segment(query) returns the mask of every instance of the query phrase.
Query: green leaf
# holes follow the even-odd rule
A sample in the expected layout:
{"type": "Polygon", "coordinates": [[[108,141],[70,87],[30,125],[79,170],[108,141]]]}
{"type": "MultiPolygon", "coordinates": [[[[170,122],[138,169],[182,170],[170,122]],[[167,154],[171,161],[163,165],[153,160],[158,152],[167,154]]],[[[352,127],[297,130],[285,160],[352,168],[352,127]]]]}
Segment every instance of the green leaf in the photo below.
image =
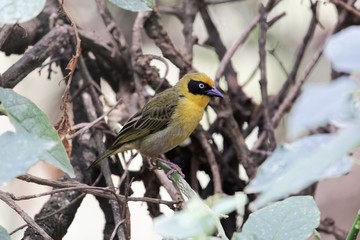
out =
{"type": "Polygon", "coordinates": [[[151,11],[154,5],[153,0],[111,0],[109,1],[113,3],[116,5],[121,8],[135,12],[146,11],[151,11]]]}
{"type": "MultiPolygon", "coordinates": [[[[323,177],[324,172],[337,162],[341,161],[345,155],[349,153],[353,149],[360,143],[360,123],[358,120],[356,124],[350,125],[346,128],[338,131],[328,142],[317,147],[317,150],[310,154],[306,155],[299,160],[295,162],[279,176],[275,176],[268,185],[266,189],[260,189],[263,190],[256,200],[252,203],[251,208],[258,208],[263,206],[267,203],[287,196],[309,186],[323,177]]],[[[244,190],[249,193],[249,187],[244,190]]],[[[250,192],[255,189],[250,188],[250,192]]],[[[293,159],[289,159],[291,162],[293,159]]]]}
{"type": "Polygon", "coordinates": [[[330,60],[333,68],[337,71],[342,72],[346,72],[350,73],[355,72],[360,72],[360,63],[359,59],[360,53],[360,41],[357,40],[360,39],[360,26],[351,26],[331,36],[327,42],[326,46],[324,51],[330,60]]]}
{"type": "Polygon", "coordinates": [[[31,134],[23,133],[6,132],[0,136],[1,156],[0,181],[0,185],[8,182],[17,176],[26,173],[27,170],[38,161],[41,155],[44,151],[49,150],[56,144],[53,142],[30,135],[31,134]]]}
{"type": "Polygon", "coordinates": [[[243,193],[236,193],[235,195],[231,196],[227,196],[223,197],[219,200],[214,203],[211,207],[212,210],[219,216],[226,214],[228,214],[233,211],[237,209],[242,208],[244,207],[247,201],[247,198],[245,194],[243,193]]]}
{"type": "Polygon", "coordinates": [[[202,235],[202,236],[213,233],[216,228],[215,225],[217,218],[211,211],[209,207],[205,204],[198,198],[193,198],[188,201],[186,206],[182,211],[174,213],[174,216],[168,217],[163,215],[154,219],[154,227],[156,231],[162,236],[169,238],[187,238],[202,235]]]}
{"type": "Polygon", "coordinates": [[[275,203],[269,206],[250,214],[249,218],[244,225],[241,233],[236,235],[231,239],[236,240],[266,240],[270,239],[275,240],[306,239],[313,234],[313,230],[320,224],[320,212],[313,198],[309,196],[299,196],[295,197],[291,197],[283,201],[275,203]]]}
{"type": "Polygon", "coordinates": [[[359,116],[359,112],[355,107],[350,94],[359,87],[358,83],[348,77],[341,77],[328,84],[319,84],[306,87],[295,104],[289,116],[288,125],[288,133],[290,138],[292,139],[308,130],[330,123],[338,123],[342,124],[353,120],[354,117],[359,116]]]}
{"type": "MultiPolygon", "coordinates": [[[[247,188],[247,192],[256,193],[264,191],[269,187],[274,184],[282,178],[284,174],[292,168],[297,166],[300,162],[314,154],[319,149],[335,138],[335,136],[330,134],[320,134],[316,135],[308,136],[289,144],[279,144],[270,157],[266,159],[264,163],[259,168],[256,177],[250,183],[247,188]]],[[[338,160],[331,165],[320,174],[317,179],[319,180],[343,175],[349,172],[353,164],[353,159],[348,156],[341,156],[338,160]]],[[[294,180],[300,185],[307,184],[308,178],[312,179],[314,177],[304,174],[304,176],[294,180]]]]}
{"type": "Polygon", "coordinates": [[[214,232],[216,228],[220,231],[219,227],[221,226],[219,219],[225,215],[247,204],[244,198],[246,196],[242,193],[238,193],[233,196],[227,196],[217,200],[213,204],[211,208],[203,201],[198,197],[194,197],[189,200],[183,210],[174,214],[175,215],[169,217],[165,216],[160,216],[154,220],[154,226],[156,231],[162,236],[170,238],[178,238],[203,237],[208,236],[214,232]]]}
{"type": "Polygon", "coordinates": [[[0,239],[3,240],[11,240],[10,237],[10,236],[5,228],[3,228],[0,224],[0,239]]]}
{"type": "Polygon", "coordinates": [[[46,161],[62,170],[74,178],[74,171],[71,165],[65,149],[56,131],[53,127],[44,113],[32,102],[28,99],[16,93],[10,89],[5,89],[0,87],[0,100],[2,107],[0,108],[4,114],[8,116],[11,122],[15,127],[18,133],[27,133],[42,139],[48,140],[50,142],[55,142],[55,146],[49,150],[45,151],[41,154],[40,159],[46,161]]]}
{"type": "Polygon", "coordinates": [[[47,0],[34,0],[30,1],[18,0],[1,0],[0,3],[0,27],[5,24],[9,24],[20,23],[30,20],[38,15],[43,9],[45,5],[46,1],[47,0]]]}

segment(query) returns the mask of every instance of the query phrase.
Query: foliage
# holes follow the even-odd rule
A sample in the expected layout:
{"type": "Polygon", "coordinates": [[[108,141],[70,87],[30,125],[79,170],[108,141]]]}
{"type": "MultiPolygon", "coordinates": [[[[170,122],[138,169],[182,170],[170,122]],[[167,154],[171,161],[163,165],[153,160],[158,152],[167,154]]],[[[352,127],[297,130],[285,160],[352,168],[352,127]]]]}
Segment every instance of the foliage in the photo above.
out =
{"type": "Polygon", "coordinates": [[[9,24],[20,23],[25,22],[33,18],[39,14],[43,9],[45,5],[46,1],[47,0],[34,0],[30,1],[16,0],[4,0],[0,1],[0,27],[5,24],[9,24]]]}
{"type": "Polygon", "coordinates": [[[30,134],[22,133],[4,132],[0,137],[0,144],[2,148],[1,164],[0,173],[0,184],[4,184],[10,181],[14,178],[22,174],[26,173],[29,168],[33,165],[38,162],[41,157],[43,153],[49,150],[55,145],[54,142],[49,141],[30,134]]]}
{"type": "Polygon", "coordinates": [[[16,133],[5,133],[0,136],[0,141],[8,146],[5,150],[5,156],[2,160],[1,178],[0,182],[3,183],[10,180],[18,175],[23,174],[28,170],[28,168],[41,159],[59,168],[71,176],[75,175],[64,147],[56,131],[45,114],[32,102],[28,99],[18,94],[11,89],[5,89],[0,87],[0,112],[4,113],[10,120],[16,129],[16,133]]]}
{"type": "Polygon", "coordinates": [[[234,236],[231,240],[265,240],[270,239],[277,240],[300,239],[305,239],[311,236],[313,232],[318,226],[320,222],[320,212],[313,198],[309,196],[300,196],[296,197],[291,197],[285,200],[273,204],[251,214],[249,218],[242,228],[242,232],[234,236]]]}
{"type": "Polygon", "coordinates": [[[154,4],[153,0],[111,0],[109,1],[121,8],[132,11],[136,12],[145,11],[151,11],[154,4]]]}
{"type": "Polygon", "coordinates": [[[360,38],[360,26],[351,26],[330,37],[328,41],[325,49],[325,53],[332,62],[332,66],[336,71],[349,73],[356,72],[360,72],[360,64],[358,60],[358,57],[360,53],[360,45],[359,41],[354,40],[360,38]]]}
{"type": "MultiPolygon", "coordinates": [[[[256,178],[250,182],[246,189],[247,193],[262,193],[252,205],[254,208],[258,208],[269,202],[289,195],[299,191],[316,181],[337,176],[340,176],[349,172],[353,163],[353,158],[344,155],[344,151],[336,155],[333,150],[330,152],[331,156],[327,156],[329,146],[336,146],[339,142],[336,135],[323,134],[305,137],[290,144],[279,144],[273,153],[262,165],[258,170],[256,178]],[[313,164],[320,161],[323,164],[313,164]]],[[[353,136],[351,128],[341,140],[353,136]]],[[[355,146],[352,144],[346,149],[345,153],[355,146]]]]}
{"type": "Polygon", "coordinates": [[[1,225],[0,228],[0,239],[3,240],[10,240],[10,237],[8,233],[5,228],[4,229],[1,225]]]}

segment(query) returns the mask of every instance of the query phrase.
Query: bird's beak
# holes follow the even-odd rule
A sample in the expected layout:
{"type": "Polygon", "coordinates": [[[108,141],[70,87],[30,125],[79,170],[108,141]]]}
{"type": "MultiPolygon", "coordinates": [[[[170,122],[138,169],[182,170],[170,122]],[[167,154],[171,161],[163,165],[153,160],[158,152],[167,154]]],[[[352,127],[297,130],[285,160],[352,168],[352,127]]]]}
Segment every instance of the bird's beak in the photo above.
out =
{"type": "Polygon", "coordinates": [[[206,91],[206,95],[212,97],[219,97],[224,98],[223,94],[218,90],[214,87],[215,88],[209,89],[211,90],[206,91]]]}

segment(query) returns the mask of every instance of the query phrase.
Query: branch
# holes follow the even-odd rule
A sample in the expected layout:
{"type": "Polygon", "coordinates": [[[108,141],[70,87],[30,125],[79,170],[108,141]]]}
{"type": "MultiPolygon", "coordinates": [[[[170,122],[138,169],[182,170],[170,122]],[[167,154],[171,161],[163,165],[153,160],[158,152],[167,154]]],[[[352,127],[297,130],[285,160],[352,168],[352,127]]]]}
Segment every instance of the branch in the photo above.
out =
{"type": "Polygon", "coordinates": [[[138,62],[139,59],[142,55],[142,31],[144,23],[150,16],[151,12],[139,12],[135,20],[132,31],[132,39],[131,56],[131,60],[132,66],[135,71],[134,74],[134,78],[135,88],[138,94],[139,98],[139,105],[144,107],[145,103],[145,98],[143,90],[142,81],[143,76],[140,75],[136,70],[140,64],[138,62]]]}
{"type": "MultiPolygon", "coordinates": [[[[324,42],[320,49],[318,49],[316,53],[313,56],[313,57],[305,69],[302,75],[296,83],[280,105],[272,118],[272,123],[274,127],[277,127],[279,123],[283,116],[293,103],[299,94],[304,83],[308,78],[309,74],[311,73],[313,69],[316,65],[320,58],[323,52],[324,44],[324,42]]],[[[259,149],[266,137],[266,133],[262,132],[259,137],[252,147],[251,151],[256,151],[259,149]]]]}
{"type": "Polygon", "coordinates": [[[242,46],[245,42],[254,28],[255,28],[260,19],[260,17],[258,14],[251,22],[243,32],[239,38],[232,46],[232,47],[228,49],[222,59],[216,72],[215,78],[215,82],[218,82],[219,80],[223,75],[225,68],[228,64],[238,48],[242,46]]]}
{"type": "Polygon", "coordinates": [[[214,194],[223,193],[222,186],[222,181],[221,179],[219,167],[217,163],[216,158],[211,146],[208,141],[203,130],[202,130],[195,134],[196,135],[204,150],[210,167],[213,179],[214,190],[214,194]]]}
{"type": "Polygon", "coordinates": [[[125,36],[116,24],[109,10],[106,5],[106,2],[103,0],[96,0],[97,7],[100,14],[107,29],[111,35],[115,46],[116,46],[116,50],[121,53],[122,57],[125,61],[130,58],[130,54],[128,46],[126,40],[125,36]]]}
{"type": "MultiPolygon", "coordinates": [[[[184,200],[180,192],[179,191],[169,179],[165,172],[162,170],[156,169],[155,168],[153,172],[154,172],[161,184],[166,190],[169,194],[171,198],[174,202],[178,202],[180,203],[184,202],[184,200]]],[[[161,161],[157,161],[159,162],[158,165],[160,165],[161,161]]],[[[152,164],[151,162],[150,162],[151,160],[147,163],[152,164]]]]}
{"type": "MultiPolygon", "coordinates": [[[[91,186],[80,182],[74,181],[68,181],[50,180],[37,177],[29,174],[25,174],[18,177],[18,179],[26,182],[35,183],[41,185],[50,186],[55,188],[59,188],[50,191],[37,194],[20,196],[16,196],[10,195],[11,198],[16,201],[24,200],[28,200],[34,198],[50,195],[62,192],[71,191],[78,191],[83,193],[90,194],[104,198],[112,200],[118,198],[122,201],[125,201],[125,196],[117,194],[112,190],[107,187],[101,187],[91,186]]],[[[132,201],[137,202],[141,201],[166,205],[173,210],[173,205],[179,203],[172,201],[168,201],[160,199],[145,197],[128,197],[128,201],[132,201]]]]}
{"type": "Polygon", "coordinates": [[[318,2],[314,2],[316,3],[311,3],[312,18],[311,18],[309,26],[307,31],[303,39],[301,44],[298,49],[294,63],[291,71],[290,72],[288,77],[276,97],[272,102],[273,108],[276,108],[278,105],[284,98],[290,86],[292,86],[295,82],[297,75],[298,72],[300,68],[300,65],[304,57],[305,52],[307,49],[314,35],[315,29],[316,31],[317,21],[317,8],[318,2]]]}
{"type": "Polygon", "coordinates": [[[191,0],[186,0],[184,1],[183,2],[183,12],[182,10],[183,15],[182,19],[183,25],[183,32],[182,30],[185,40],[185,57],[186,61],[191,63],[193,58],[193,47],[195,43],[198,40],[192,35],[193,33],[193,25],[198,9],[197,1],[191,0]]]}
{"type": "MultiPolygon", "coordinates": [[[[283,100],[288,92],[289,88],[295,84],[296,79],[299,68],[304,56],[306,50],[309,45],[312,38],[316,29],[317,20],[316,13],[317,2],[311,5],[311,9],[313,14],[311,19],[309,25],[308,29],[297,52],[296,57],[292,69],[279,92],[274,99],[270,103],[272,110],[276,109],[283,100]]],[[[244,131],[244,136],[248,136],[259,123],[264,113],[264,109],[262,108],[250,123],[248,127],[244,131]]],[[[275,127],[277,126],[272,126],[275,127]]]]}
{"type": "Polygon", "coordinates": [[[266,63],[266,36],[268,28],[267,18],[268,14],[271,10],[275,2],[274,0],[269,0],[266,6],[261,6],[260,11],[260,18],[259,23],[260,23],[259,46],[259,61],[260,79],[259,81],[261,93],[263,108],[264,108],[265,132],[269,139],[269,149],[273,149],[276,144],[275,139],[274,133],[274,129],[270,119],[270,110],[268,96],[267,88],[266,63]]]}
{"type": "Polygon", "coordinates": [[[53,56],[60,51],[70,44],[70,40],[74,33],[72,28],[68,25],[64,25],[55,27],[30,49],[13,65],[3,73],[2,78],[2,83],[4,87],[9,88],[13,88],[31,72],[42,64],[49,56],[53,56]]]}
{"type": "Polygon", "coordinates": [[[0,200],[2,200],[4,202],[21,216],[25,222],[39,234],[46,240],[53,240],[35,221],[24,211],[20,208],[10,196],[9,193],[4,192],[0,190],[0,200]]]}
{"type": "Polygon", "coordinates": [[[353,15],[358,18],[360,18],[360,11],[355,8],[350,4],[348,4],[340,0],[328,0],[331,2],[337,6],[338,6],[344,9],[353,15]]]}
{"type": "Polygon", "coordinates": [[[59,18],[58,12],[59,8],[59,0],[47,0],[44,8],[40,14],[35,18],[31,20],[24,23],[18,24],[13,25],[13,28],[10,34],[0,48],[6,55],[15,54],[23,54],[28,47],[35,44],[39,39],[43,38],[44,35],[48,33],[53,26],[52,23],[59,18]]]}
{"type": "Polygon", "coordinates": [[[182,75],[189,72],[193,69],[191,63],[185,60],[185,57],[176,49],[162,25],[159,20],[159,16],[156,12],[151,12],[151,16],[145,21],[144,26],[146,32],[149,38],[153,39],[155,43],[160,49],[164,57],[168,59],[179,68],[182,75]]]}
{"type": "Polygon", "coordinates": [[[321,220],[319,227],[316,229],[320,232],[322,232],[333,235],[336,240],[345,240],[346,236],[346,232],[335,225],[335,221],[333,219],[329,218],[324,218],[326,219],[321,220]]]}
{"type": "Polygon", "coordinates": [[[13,30],[15,25],[9,25],[8,24],[4,25],[4,26],[0,28],[0,49],[2,49],[2,47],[5,42],[8,38],[13,30]]]}

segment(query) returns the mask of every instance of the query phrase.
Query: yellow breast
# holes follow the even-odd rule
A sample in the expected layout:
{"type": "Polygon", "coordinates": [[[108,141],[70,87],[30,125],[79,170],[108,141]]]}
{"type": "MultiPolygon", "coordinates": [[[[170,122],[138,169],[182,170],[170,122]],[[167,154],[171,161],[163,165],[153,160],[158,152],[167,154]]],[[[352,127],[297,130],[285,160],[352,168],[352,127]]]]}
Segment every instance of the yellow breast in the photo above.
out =
{"type": "Polygon", "coordinates": [[[173,120],[170,122],[176,127],[180,129],[184,132],[184,140],[192,133],[199,123],[203,116],[205,107],[207,103],[205,104],[200,104],[200,105],[196,102],[192,101],[187,98],[183,98],[179,100],[178,106],[173,116],[173,120]]]}

